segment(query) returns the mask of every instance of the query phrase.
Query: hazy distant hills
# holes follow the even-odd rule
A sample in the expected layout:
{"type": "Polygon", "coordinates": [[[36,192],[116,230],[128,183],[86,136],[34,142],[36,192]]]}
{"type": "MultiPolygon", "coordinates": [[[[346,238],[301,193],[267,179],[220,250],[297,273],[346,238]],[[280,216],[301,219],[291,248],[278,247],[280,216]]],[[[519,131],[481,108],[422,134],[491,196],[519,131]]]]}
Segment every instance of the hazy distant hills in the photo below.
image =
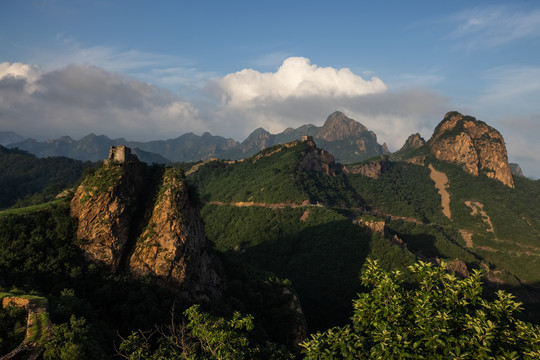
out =
{"type": "Polygon", "coordinates": [[[24,139],[20,137],[13,137],[6,141],[10,148],[18,148],[29,152],[39,157],[60,156],[65,156],[80,160],[86,160],[95,161],[105,159],[110,146],[122,144],[132,148],[142,161],[150,163],[189,162],[213,158],[230,159],[238,159],[250,156],[267,147],[300,139],[304,136],[313,136],[319,147],[332,153],[338,162],[349,163],[363,160],[374,156],[389,152],[385,144],[380,145],[375,134],[360,123],[347,117],[342,112],[335,112],[329,116],[322,127],[309,124],[295,129],[289,128],[278,134],[272,134],[261,128],[255,130],[244,141],[240,143],[232,139],[205,133],[201,136],[191,133],[185,134],[174,139],[144,142],[130,141],[123,139],[111,139],[103,135],[90,134],[79,140],[75,140],[67,136],[41,142],[33,139],[24,139]]]}
{"type": "Polygon", "coordinates": [[[5,146],[14,143],[20,142],[26,139],[22,136],[12,131],[0,131],[0,145],[5,146]]]}

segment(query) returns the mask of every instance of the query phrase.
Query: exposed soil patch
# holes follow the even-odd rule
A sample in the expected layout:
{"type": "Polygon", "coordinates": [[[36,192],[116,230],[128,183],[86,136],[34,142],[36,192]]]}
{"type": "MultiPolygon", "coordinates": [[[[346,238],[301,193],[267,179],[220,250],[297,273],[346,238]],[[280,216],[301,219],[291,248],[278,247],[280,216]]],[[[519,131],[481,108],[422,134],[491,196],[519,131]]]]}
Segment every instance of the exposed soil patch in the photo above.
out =
{"type": "Polygon", "coordinates": [[[474,246],[472,238],[473,234],[473,231],[462,229],[460,229],[459,232],[463,239],[464,239],[467,248],[471,248],[474,246]]]}
{"type": "Polygon", "coordinates": [[[448,179],[445,173],[435,170],[431,163],[429,164],[430,174],[430,178],[435,182],[435,186],[441,196],[441,202],[443,209],[443,214],[451,220],[450,201],[450,195],[446,189],[449,185],[448,183],[448,179]]]}
{"type": "Polygon", "coordinates": [[[308,209],[306,209],[300,218],[300,221],[305,221],[309,218],[310,212],[310,210],[308,209]]]}
{"type": "Polygon", "coordinates": [[[495,233],[494,232],[494,230],[493,225],[490,218],[484,210],[483,208],[484,206],[482,203],[470,201],[465,201],[465,203],[470,209],[471,207],[471,213],[469,213],[473,216],[479,213],[482,217],[483,222],[487,224],[488,226],[487,232],[495,233]]]}

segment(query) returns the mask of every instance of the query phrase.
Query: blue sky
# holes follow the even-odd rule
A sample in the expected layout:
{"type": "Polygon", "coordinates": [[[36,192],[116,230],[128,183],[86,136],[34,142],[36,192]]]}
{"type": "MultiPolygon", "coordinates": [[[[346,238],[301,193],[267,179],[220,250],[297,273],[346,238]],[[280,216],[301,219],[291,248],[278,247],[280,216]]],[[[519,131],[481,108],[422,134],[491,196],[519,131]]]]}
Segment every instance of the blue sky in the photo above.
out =
{"type": "Polygon", "coordinates": [[[456,110],[477,117],[500,131],[506,139],[510,160],[521,164],[527,175],[540,177],[540,53],[540,2],[536,1],[252,1],[53,1],[25,1],[3,0],[0,7],[0,130],[9,130],[40,139],[69,135],[78,138],[91,132],[137,140],[174,138],[188,132],[201,133],[205,131],[241,140],[259,126],[274,132],[308,123],[321,125],[331,112],[338,109],[365,125],[393,150],[397,150],[411,133],[419,132],[427,139],[447,111],[456,110]]]}

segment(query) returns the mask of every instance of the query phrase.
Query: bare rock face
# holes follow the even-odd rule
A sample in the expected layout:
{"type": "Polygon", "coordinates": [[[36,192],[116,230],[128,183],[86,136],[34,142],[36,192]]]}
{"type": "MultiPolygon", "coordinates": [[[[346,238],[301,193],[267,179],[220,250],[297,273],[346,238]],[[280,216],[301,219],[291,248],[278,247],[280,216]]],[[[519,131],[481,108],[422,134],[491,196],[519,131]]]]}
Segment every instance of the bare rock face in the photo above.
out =
{"type": "Polygon", "coordinates": [[[143,275],[150,274],[170,283],[181,285],[187,298],[194,299],[201,299],[222,286],[222,281],[213,267],[213,258],[207,251],[207,240],[205,236],[203,223],[200,217],[198,206],[189,198],[187,187],[179,169],[167,169],[164,174],[157,199],[147,226],[138,239],[133,253],[130,259],[129,268],[135,275],[143,275]]]}
{"type": "Polygon", "coordinates": [[[111,162],[104,166],[91,176],[87,177],[77,190],[70,204],[72,216],[78,218],[78,224],[77,237],[83,241],[82,248],[86,257],[91,261],[98,262],[110,267],[115,271],[118,270],[119,265],[129,238],[130,228],[130,223],[135,212],[137,200],[143,186],[142,177],[142,164],[138,162],[121,163],[111,162]]]}
{"type": "Polygon", "coordinates": [[[433,154],[440,160],[458,163],[462,165],[463,170],[477,176],[481,172],[493,178],[514,189],[514,184],[508,161],[504,139],[498,131],[481,121],[469,116],[464,116],[457,112],[449,112],[437,127],[428,143],[433,154]]]}
{"type": "Polygon", "coordinates": [[[470,276],[470,273],[467,266],[463,261],[456,258],[449,262],[448,262],[446,270],[451,273],[453,273],[460,278],[466,278],[470,276]]]}
{"type": "Polygon", "coordinates": [[[390,169],[390,163],[386,154],[378,160],[356,165],[351,166],[347,166],[343,169],[346,173],[359,174],[375,179],[377,179],[384,173],[390,169]]]}
{"type": "Polygon", "coordinates": [[[124,160],[108,159],[101,168],[84,180],[71,201],[71,215],[78,219],[77,237],[82,241],[81,247],[88,260],[108,267],[115,271],[129,271],[136,276],[150,275],[167,285],[180,291],[179,296],[188,301],[203,301],[221,297],[224,282],[220,276],[221,263],[211,252],[206,238],[197,200],[190,198],[183,171],[179,169],[150,168],[136,160],[124,160]]]}
{"type": "Polygon", "coordinates": [[[304,341],[307,337],[307,324],[300,301],[296,293],[295,293],[285,286],[283,289],[283,294],[290,297],[289,308],[294,311],[296,315],[287,335],[288,343],[287,345],[290,347],[294,347],[299,348],[299,344],[304,341]]]}
{"type": "Polygon", "coordinates": [[[410,135],[403,146],[400,150],[401,151],[402,151],[410,149],[417,149],[423,146],[426,142],[420,135],[419,133],[415,133],[415,134],[410,135]]]}
{"type": "Polygon", "coordinates": [[[340,168],[336,165],[334,157],[329,153],[324,150],[317,148],[312,138],[310,137],[306,137],[305,141],[307,145],[305,153],[303,158],[298,166],[298,171],[313,171],[327,174],[328,175],[333,176],[340,172],[340,168]]]}

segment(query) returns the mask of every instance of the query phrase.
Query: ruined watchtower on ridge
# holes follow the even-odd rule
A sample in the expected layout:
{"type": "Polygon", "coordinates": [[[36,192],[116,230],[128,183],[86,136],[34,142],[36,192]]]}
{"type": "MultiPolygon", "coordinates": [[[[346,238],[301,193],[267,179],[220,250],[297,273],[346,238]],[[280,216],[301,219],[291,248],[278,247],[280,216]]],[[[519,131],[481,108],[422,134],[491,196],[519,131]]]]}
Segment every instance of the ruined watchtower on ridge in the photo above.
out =
{"type": "Polygon", "coordinates": [[[108,159],[104,160],[106,165],[112,161],[121,162],[133,161],[137,161],[138,159],[136,155],[131,153],[131,149],[128,147],[124,145],[119,145],[115,146],[111,146],[110,149],[108,159]]]}

